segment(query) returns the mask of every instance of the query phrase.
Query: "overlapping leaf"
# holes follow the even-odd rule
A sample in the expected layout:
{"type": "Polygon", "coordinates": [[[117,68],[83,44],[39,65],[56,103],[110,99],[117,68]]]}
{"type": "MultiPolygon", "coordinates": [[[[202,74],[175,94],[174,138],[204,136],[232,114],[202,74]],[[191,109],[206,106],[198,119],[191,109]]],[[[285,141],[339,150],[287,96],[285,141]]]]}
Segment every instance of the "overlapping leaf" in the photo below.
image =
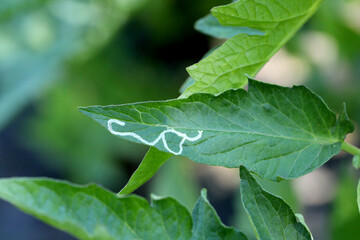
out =
{"type": "Polygon", "coordinates": [[[224,226],[221,222],[215,210],[211,205],[207,199],[206,189],[202,189],[201,196],[196,204],[192,215],[194,223],[193,232],[193,240],[205,240],[209,239],[216,240],[229,239],[246,240],[247,238],[243,233],[235,229],[224,226]]]}
{"type": "Polygon", "coordinates": [[[310,172],[323,164],[340,151],[345,135],[353,129],[352,124],[341,115],[339,121],[320,98],[305,87],[301,86],[286,88],[250,80],[248,93],[242,89],[228,91],[218,96],[207,94],[195,94],[186,99],[121,105],[115,106],[96,106],[79,109],[84,113],[109,129],[112,133],[128,140],[153,146],[160,150],[175,153],[189,158],[196,162],[201,163],[235,168],[242,165],[268,179],[275,180],[279,178],[294,178],[310,172]]]}
{"type": "Polygon", "coordinates": [[[160,151],[158,149],[154,148],[150,148],[150,149],[145,156],[143,160],[136,171],[133,173],[127,184],[119,193],[120,194],[124,195],[129,194],[131,193],[142,185],[150,179],[157,171],[172,155],[172,154],[160,151]]]}
{"type": "Polygon", "coordinates": [[[241,186],[241,198],[244,206],[250,218],[259,239],[274,239],[278,240],[282,239],[285,240],[290,239],[294,240],[296,239],[311,240],[312,238],[310,233],[304,225],[299,221],[297,219],[294,213],[288,205],[282,199],[271,194],[263,190],[245,167],[241,166],[240,168],[241,186]]]}
{"type": "Polygon", "coordinates": [[[81,239],[105,240],[122,239],[149,239],[153,240],[170,239],[182,239],[187,240],[194,239],[204,239],[211,234],[214,240],[229,239],[247,239],[243,234],[232,228],[228,228],[224,226],[206,198],[206,192],[202,192],[193,213],[194,224],[188,211],[174,199],[153,197],[151,206],[145,199],[135,196],[119,198],[114,194],[95,185],[82,186],[74,185],[61,181],[46,179],[16,178],[0,180],[0,198],[6,200],[22,210],[38,218],[51,225],[67,232],[81,239]]]}
{"type": "MultiPolygon", "coordinates": [[[[197,92],[201,92],[218,93],[232,88],[241,87],[246,84],[247,79],[243,74],[248,74],[254,76],[261,67],[285,42],[275,42],[281,40],[285,35],[288,40],[296,31],[316,9],[316,4],[312,12],[309,12],[309,16],[299,19],[295,19],[298,25],[291,26],[290,20],[277,20],[280,25],[279,29],[276,27],[271,31],[262,28],[261,25],[266,23],[263,19],[252,18],[251,14],[254,14],[254,12],[245,17],[243,14],[237,13],[253,23],[245,23],[227,24],[225,17],[221,15],[228,11],[232,12],[237,8],[241,9],[242,0],[237,3],[232,5],[220,7],[217,15],[217,8],[213,11],[219,20],[212,15],[208,15],[197,21],[194,28],[201,32],[217,38],[234,38],[225,43],[218,51],[214,49],[210,51],[205,55],[205,59],[198,64],[201,68],[201,64],[206,63],[206,68],[211,65],[211,61],[216,60],[215,64],[222,64],[214,75],[207,74],[196,76],[197,82],[190,76],[185,82],[180,90],[181,95],[180,98],[185,97],[197,92]],[[223,70],[223,62],[219,61],[222,58],[214,59],[214,56],[208,57],[214,50],[216,56],[223,54],[223,57],[229,58],[233,54],[234,58],[238,62],[234,62],[236,70],[232,69],[230,73],[224,74],[223,70]],[[255,53],[258,51],[263,51],[264,46],[258,45],[258,42],[262,42],[270,41],[269,33],[273,39],[275,35],[277,40],[272,40],[275,45],[272,53],[264,56],[255,53]],[[257,64],[259,68],[254,71],[248,68],[246,64],[248,54],[249,54],[261,61],[257,64]],[[222,53],[223,49],[230,47],[230,50],[239,51],[229,55],[222,53]],[[242,42],[246,41],[247,50],[242,48],[246,45],[232,47],[233,43],[242,42]],[[288,28],[285,32],[278,34],[277,31],[285,27],[288,28]],[[252,35],[260,35],[257,37],[249,37],[252,35]],[[222,20],[223,25],[218,21],[222,20]],[[252,28],[246,27],[251,25],[252,28]],[[256,28],[263,30],[261,31],[254,28],[256,28]],[[265,37],[265,31],[267,34],[265,37]],[[233,36],[240,35],[237,37],[233,36]]],[[[149,163],[153,161],[155,165],[159,162],[164,163],[168,158],[164,156],[157,155],[154,159],[153,155],[146,155],[144,159],[149,163]]],[[[148,170],[154,174],[155,172],[151,165],[140,165],[138,171],[144,171],[148,170]]],[[[263,3],[265,7],[269,5],[269,10],[276,2],[274,1],[268,1],[263,3]]],[[[247,7],[251,6],[255,2],[251,1],[246,1],[247,7]]],[[[129,181],[128,185],[134,185],[134,176],[129,181]]],[[[294,1],[288,1],[286,4],[294,5],[294,1]]],[[[281,10],[275,8],[271,11],[281,12],[281,10]]],[[[306,7],[306,3],[300,2],[295,4],[301,4],[306,7]]],[[[135,184],[140,187],[139,180],[135,184]]],[[[292,9],[294,15],[296,11],[292,9]]],[[[235,15],[231,17],[236,17],[236,13],[235,15]]],[[[196,71],[190,70],[196,73],[196,71]]]]}
{"type": "Polygon", "coordinates": [[[212,14],[218,19],[221,24],[225,26],[246,27],[258,30],[266,34],[262,36],[252,36],[245,34],[238,34],[230,39],[208,57],[196,64],[191,66],[187,69],[192,78],[195,80],[195,84],[189,87],[181,96],[186,97],[192,94],[200,92],[216,94],[232,88],[242,88],[246,83],[247,79],[245,74],[253,77],[262,67],[299,29],[315,12],[323,0],[268,0],[264,1],[246,0],[240,0],[240,1],[224,6],[217,7],[212,10],[212,14]]]}
{"type": "Polygon", "coordinates": [[[217,38],[221,38],[226,39],[231,38],[237,35],[242,33],[250,35],[264,35],[264,33],[258,30],[246,27],[241,27],[225,26],[221,25],[217,18],[216,18],[212,15],[210,14],[198,20],[195,25],[195,29],[200,32],[211,36],[217,38]]]}

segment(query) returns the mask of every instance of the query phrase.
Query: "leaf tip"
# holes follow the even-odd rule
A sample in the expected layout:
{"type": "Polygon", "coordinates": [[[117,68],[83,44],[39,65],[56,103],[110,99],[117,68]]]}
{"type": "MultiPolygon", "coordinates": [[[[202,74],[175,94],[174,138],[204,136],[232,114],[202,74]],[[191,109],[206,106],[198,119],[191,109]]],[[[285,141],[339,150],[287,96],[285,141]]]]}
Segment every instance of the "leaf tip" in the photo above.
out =
{"type": "Polygon", "coordinates": [[[241,165],[239,168],[240,181],[242,182],[242,180],[247,179],[248,179],[250,175],[251,178],[251,175],[249,171],[245,166],[241,165]]]}
{"type": "Polygon", "coordinates": [[[88,111],[87,112],[87,107],[78,107],[78,109],[77,107],[78,111],[86,115],[86,114],[88,111]]]}
{"type": "Polygon", "coordinates": [[[194,64],[190,66],[186,67],[186,71],[188,72],[191,77],[194,77],[192,76],[193,70],[194,72],[197,68],[197,63],[194,64]]]}
{"type": "Polygon", "coordinates": [[[201,196],[205,199],[207,199],[207,190],[208,189],[204,188],[202,189],[201,190],[201,196]]]}
{"type": "Polygon", "coordinates": [[[343,103],[340,109],[339,114],[337,120],[337,126],[339,138],[345,139],[345,138],[348,133],[352,133],[355,129],[355,127],[353,123],[350,120],[348,116],[345,103],[343,103]]]}
{"type": "Polygon", "coordinates": [[[150,197],[151,199],[151,201],[157,201],[165,199],[166,197],[156,195],[156,194],[151,193],[150,197]]]}

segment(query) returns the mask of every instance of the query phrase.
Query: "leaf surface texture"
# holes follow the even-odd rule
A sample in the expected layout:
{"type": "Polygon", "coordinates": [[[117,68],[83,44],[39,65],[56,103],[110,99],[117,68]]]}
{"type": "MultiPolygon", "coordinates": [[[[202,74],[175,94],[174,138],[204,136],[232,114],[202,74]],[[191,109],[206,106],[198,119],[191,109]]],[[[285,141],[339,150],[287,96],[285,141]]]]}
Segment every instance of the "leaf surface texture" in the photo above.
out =
{"type": "Polygon", "coordinates": [[[209,235],[214,235],[212,239],[247,239],[244,235],[236,230],[225,226],[221,223],[215,211],[211,206],[203,192],[196,205],[193,215],[194,221],[187,209],[171,198],[160,198],[153,195],[151,205],[144,199],[135,195],[119,198],[114,194],[94,184],[85,186],[75,185],[62,181],[38,178],[15,178],[0,180],[0,198],[9,202],[24,211],[55,227],[65,231],[81,239],[103,240],[140,239],[158,240],[165,239],[187,240],[194,239],[204,239],[209,235]],[[211,231],[214,233],[204,233],[199,230],[211,231]],[[208,226],[200,225],[198,224],[208,224],[208,226]]]}
{"type": "Polygon", "coordinates": [[[318,96],[305,87],[299,86],[288,88],[263,83],[250,79],[248,92],[242,89],[228,91],[218,96],[207,94],[195,94],[186,99],[120,105],[116,106],[96,106],[79,109],[85,114],[92,118],[116,134],[126,134],[122,138],[135,142],[148,144],[166,152],[170,151],[189,158],[196,162],[205,164],[236,168],[243,165],[265,178],[275,180],[282,178],[295,178],[310,172],[323,164],[339,152],[345,135],[353,129],[351,123],[342,118],[337,120],[335,115],[318,96]],[[109,120],[122,122],[123,126],[114,122],[109,127],[109,120]]]}
{"type": "Polygon", "coordinates": [[[240,168],[241,186],[241,199],[257,234],[261,240],[269,239],[278,240],[285,240],[289,239],[296,240],[311,240],[311,235],[301,221],[298,221],[292,209],[282,199],[271,194],[263,190],[262,188],[251,175],[249,171],[245,167],[241,166],[240,168]]]}
{"type": "Polygon", "coordinates": [[[212,13],[219,21],[223,26],[245,27],[266,33],[260,36],[256,35],[249,35],[245,33],[239,34],[228,40],[220,47],[209,56],[198,63],[186,68],[190,75],[195,81],[181,96],[186,97],[197,92],[217,94],[232,88],[240,88],[246,85],[247,81],[246,74],[253,78],[262,67],[301,27],[317,10],[322,0],[246,0],[242,0],[228,5],[213,8],[212,13]]]}

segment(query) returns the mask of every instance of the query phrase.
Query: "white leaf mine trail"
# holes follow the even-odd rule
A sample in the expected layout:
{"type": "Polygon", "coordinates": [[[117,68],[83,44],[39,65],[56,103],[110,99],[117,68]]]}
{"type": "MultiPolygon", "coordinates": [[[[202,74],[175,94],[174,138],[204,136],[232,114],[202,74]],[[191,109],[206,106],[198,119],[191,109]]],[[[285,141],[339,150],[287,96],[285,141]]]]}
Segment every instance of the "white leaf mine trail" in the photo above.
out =
{"type": "Polygon", "coordinates": [[[108,130],[114,135],[121,136],[130,136],[135,138],[141,142],[147,145],[153,146],[157,144],[161,139],[163,143],[163,144],[166,149],[166,150],[175,155],[179,155],[182,153],[183,149],[183,145],[186,140],[191,141],[189,142],[194,142],[200,139],[202,136],[203,131],[198,131],[198,135],[194,137],[188,137],[187,134],[182,133],[171,128],[168,129],[163,131],[155,140],[151,142],[147,141],[137,134],[132,132],[119,132],[114,130],[112,126],[115,124],[122,126],[125,126],[125,122],[115,119],[109,119],[107,123],[108,130]],[[179,151],[177,152],[173,151],[169,148],[165,137],[166,133],[173,133],[182,138],[181,142],[179,144],[179,151]]]}

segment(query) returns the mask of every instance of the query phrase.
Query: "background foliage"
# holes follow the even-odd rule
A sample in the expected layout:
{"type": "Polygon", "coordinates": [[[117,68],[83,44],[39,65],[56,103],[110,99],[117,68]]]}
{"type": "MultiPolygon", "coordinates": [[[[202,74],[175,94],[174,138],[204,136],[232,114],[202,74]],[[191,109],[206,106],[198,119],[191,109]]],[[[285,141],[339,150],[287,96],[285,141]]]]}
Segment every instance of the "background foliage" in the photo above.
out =
{"type": "MultiPolygon", "coordinates": [[[[78,183],[97,182],[115,191],[119,191],[142,158],[147,149],[143,146],[119,140],[79,113],[76,106],[117,104],[148,100],[159,100],[177,97],[179,88],[188,75],[184,69],[199,60],[204,53],[221,42],[197,33],[193,28],[194,21],[208,14],[211,7],[226,3],[226,1],[195,1],[185,0],[127,1],[43,0],[21,1],[5,0],[0,5],[0,177],[21,176],[45,176],[63,178],[78,183]]],[[[360,88],[360,29],[358,15],[360,8],[358,1],[326,0],[316,15],[264,69],[257,78],[268,81],[290,78],[291,82],[275,82],[282,85],[305,84],[322,96],[332,109],[339,109],[342,102],[346,102],[349,114],[358,127],[360,122],[360,99],[358,95],[360,88]]],[[[261,181],[262,186],[284,197],[291,207],[304,212],[315,239],[344,239],[342,233],[346,232],[350,234],[346,239],[355,239],[358,233],[346,229],[360,224],[359,214],[356,208],[356,182],[358,174],[351,169],[351,159],[345,154],[327,163],[323,169],[314,175],[319,182],[323,178],[334,183],[328,190],[333,196],[320,196],[321,201],[295,200],[296,194],[302,193],[301,181],[290,182],[286,181],[279,184],[261,181]]],[[[248,229],[248,237],[252,231],[243,209],[239,208],[238,199],[237,173],[223,174],[225,170],[199,166],[185,159],[178,161],[172,159],[166,163],[152,181],[137,192],[148,196],[150,192],[175,197],[192,211],[201,187],[208,187],[209,197],[225,224],[234,224],[241,229],[248,229]]],[[[72,239],[30,218],[26,217],[1,201],[0,206],[0,235],[10,239],[59,239],[72,239]],[[16,231],[21,225],[22,231],[16,231]]],[[[355,133],[349,141],[359,144],[359,133],[355,133]]]]}

